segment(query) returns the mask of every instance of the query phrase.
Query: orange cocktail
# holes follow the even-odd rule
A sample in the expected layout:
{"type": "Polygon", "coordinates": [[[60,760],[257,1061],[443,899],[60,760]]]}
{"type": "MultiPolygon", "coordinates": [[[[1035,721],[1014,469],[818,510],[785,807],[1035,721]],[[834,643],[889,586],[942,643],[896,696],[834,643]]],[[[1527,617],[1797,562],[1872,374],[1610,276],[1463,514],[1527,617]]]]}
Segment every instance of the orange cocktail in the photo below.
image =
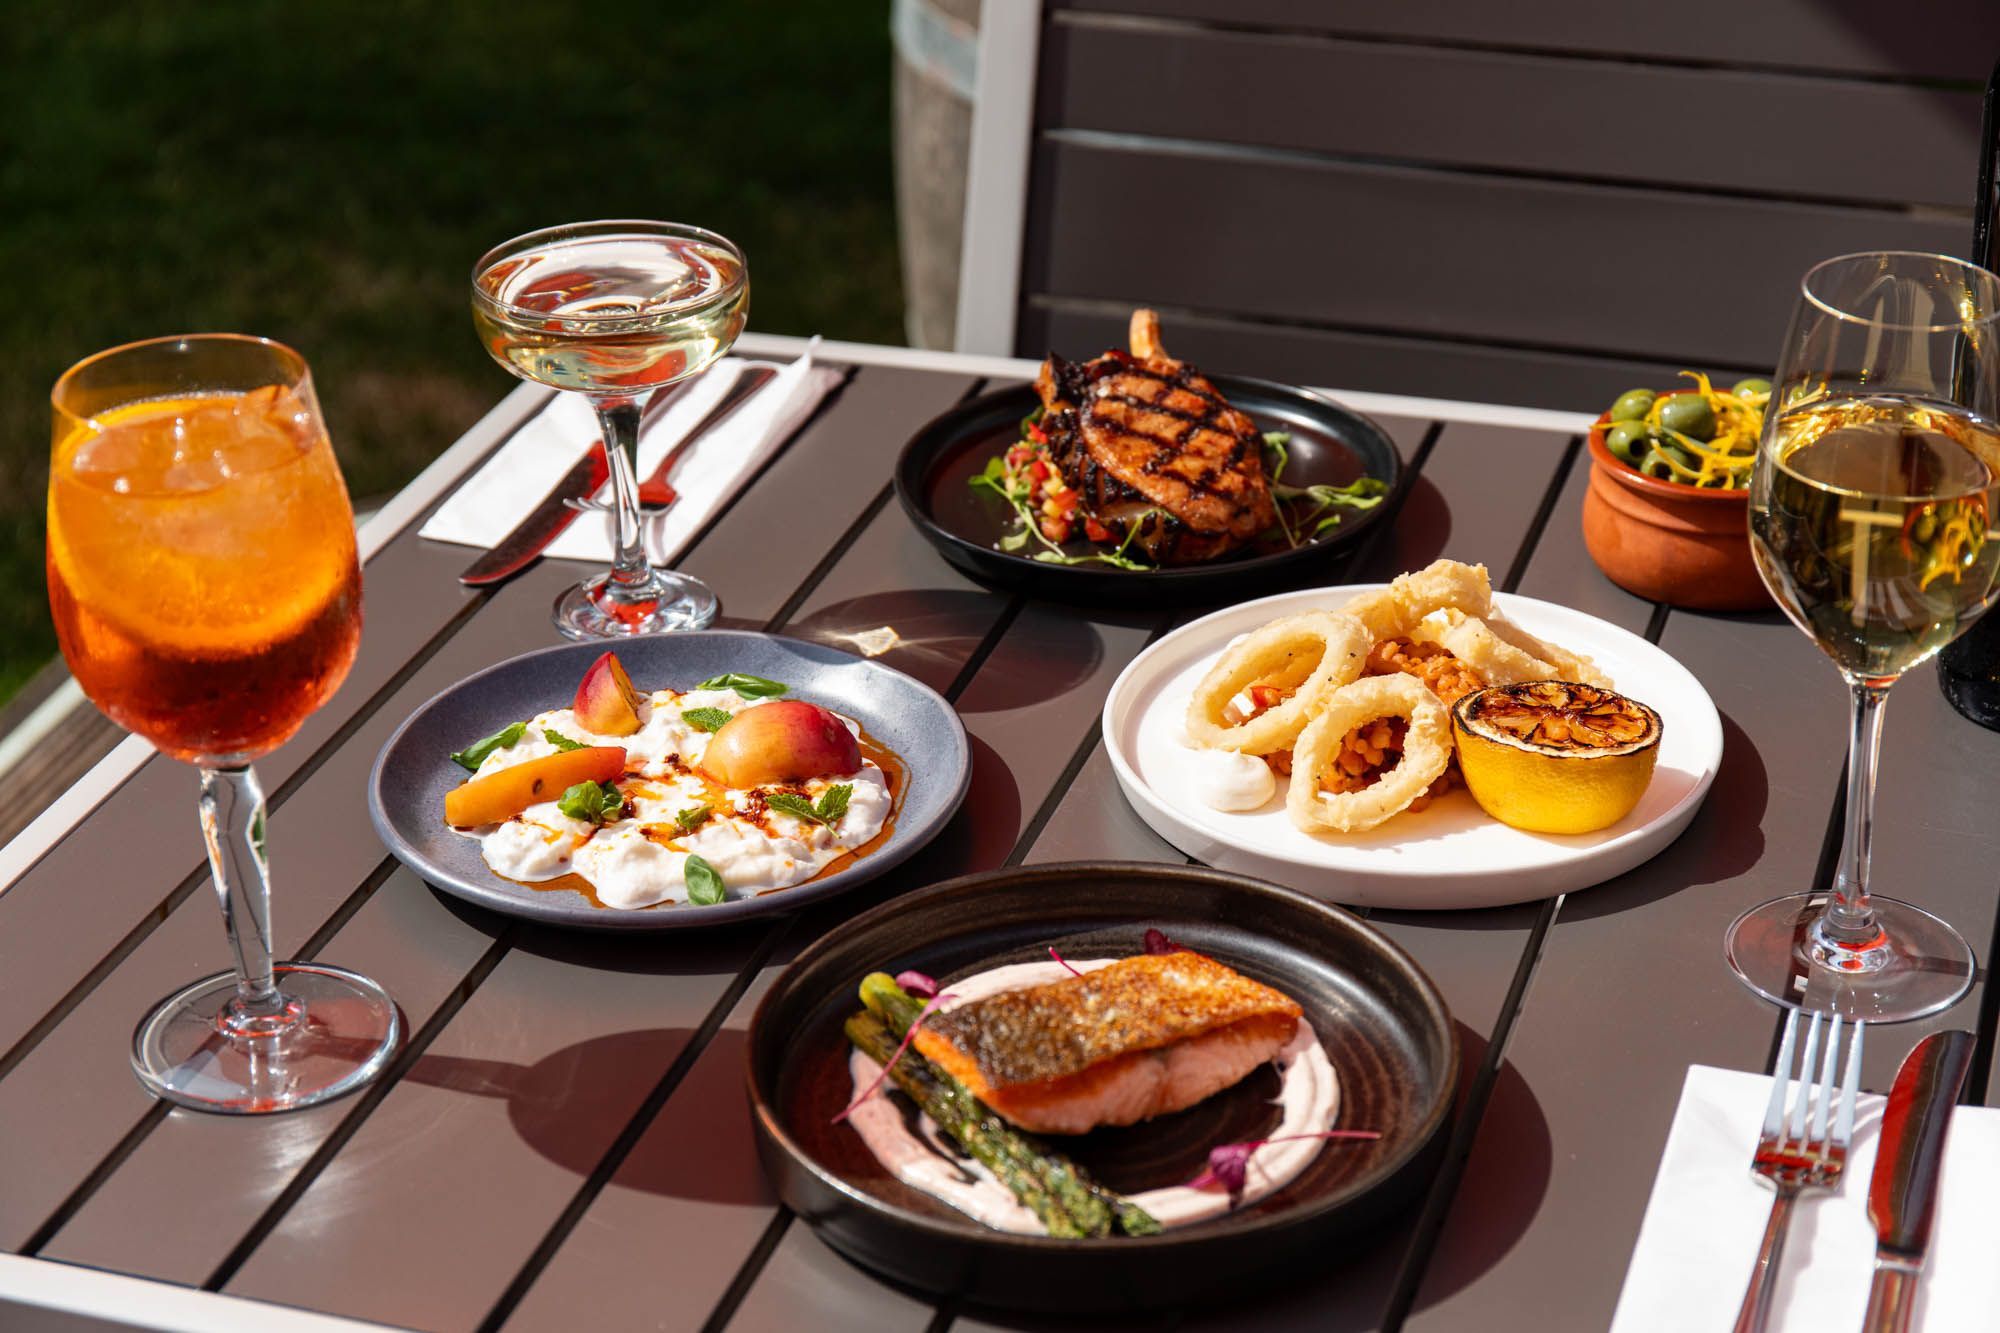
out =
{"type": "Polygon", "coordinates": [[[361,624],[361,579],[351,510],[303,358],[279,343],[237,335],[206,334],[148,340],[105,351],[72,367],[55,385],[46,561],[52,615],[64,655],[80,686],[108,717],[201,772],[200,822],[235,967],[189,984],[154,1007],[135,1030],[130,1061],[143,1084],[160,1097],[200,1110],[252,1115],[312,1105],[362,1087],[382,1072],[400,1039],[401,1017],[387,992],[367,978],[324,963],[273,960],[265,800],[251,761],[283,743],[338,688],[356,656],[361,624]]]}
{"type": "Polygon", "coordinates": [[[357,651],[361,615],[360,578],[347,494],[318,414],[289,386],[271,385],[251,390],[158,398],[125,404],[56,429],[48,512],[48,580],[53,617],[64,653],[84,692],[115,721],[183,760],[244,760],[267,752],[288,738],[342,681],[357,651]]]}

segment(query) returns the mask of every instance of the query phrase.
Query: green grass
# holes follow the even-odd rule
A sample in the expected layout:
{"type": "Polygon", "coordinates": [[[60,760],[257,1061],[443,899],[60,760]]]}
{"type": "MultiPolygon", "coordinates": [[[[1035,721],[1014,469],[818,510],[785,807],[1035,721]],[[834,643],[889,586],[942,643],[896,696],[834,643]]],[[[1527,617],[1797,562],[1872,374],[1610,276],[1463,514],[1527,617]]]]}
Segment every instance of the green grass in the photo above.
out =
{"type": "Polygon", "coordinates": [[[664,217],[707,225],[738,241],[751,259],[753,329],[892,342],[902,340],[891,181],[887,6],[815,2],[667,5],[338,4],[328,0],[69,7],[0,0],[0,86],[9,90],[0,138],[0,271],[8,275],[0,350],[0,699],[55,652],[44,595],[41,549],[50,384],[71,361],[120,341],[180,331],[235,330],[277,337],[306,353],[356,501],[393,493],[514,384],[475,344],[466,308],[469,265],[487,246],[537,226],[595,217],[664,217]]]}

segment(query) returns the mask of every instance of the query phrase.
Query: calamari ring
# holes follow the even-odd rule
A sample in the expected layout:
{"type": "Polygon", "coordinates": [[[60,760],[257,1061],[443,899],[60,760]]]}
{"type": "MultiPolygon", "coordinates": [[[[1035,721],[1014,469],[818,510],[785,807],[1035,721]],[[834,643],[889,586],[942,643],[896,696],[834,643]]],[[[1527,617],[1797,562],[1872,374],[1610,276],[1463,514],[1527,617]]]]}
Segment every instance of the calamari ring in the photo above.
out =
{"type": "Polygon", "coordinates": [[[1534,635],[1495,610],[1484,617],[1486,629],[1510,645],[1552,666],[1555,670],[1552,678],[1610,689],[1614,688],[1612,679],[1587,656],[1573,652],[1534,635]]]}
{"type": "Polygon", "coordinates": [[[1189,703],[1185,727],[1190,743],[1199,748],[1232,750],[1262,755],[1288,747],[1326,696],[1359,677],[1371,644],[1360,622],[1339,612],[1311,611],[1275,619],[1230,646],[1199,683],[1189,703]],[[1265,680],[1294,691],[1290,697],[1250,720],[1232,726],[1224,720],[1223,710],[1246,686],[1265,680]]]}
{"type": "Polygon", "coordinates": [[[1294,744],[1292,775],[1287,796],[1288,815],[1296,827],[1308,833],[1353,833],[1373,828],[1410,806],[1445,770],[1454,750],[1448,710],[1418,678],[1399,673],[1365,678],[1334,691],[1294,744]],[[1357,726],[1384,716],[1402,716],[1407,722],[1401,758],[1372,785],[1358,792],[1331,794],[1319,790],[1319,777],[1336,764],[1347,734],[1357,726]]]}
{"type": "Polygon", "coordinates": [[[1484,620],[1449,608],[1421,621],[1411,633],[1414,640],[1438,644],[1485,678],[1490,686],[1506,686],[1530,681],[1554,679],[1560,674],[1557,667],[1508,641],[1492,630],[1484,620]]]}
{"type": "Polygon", "coordinates": [[[1360,619],[1374,641],[1410,636],[1419,621],[1436,611],[1449,608],[1480,617],[1491,612],[1491,586],[1487,567],[1440,559],[1424,569],[1398,576],[1385,588],[1356,596],[1340,609],[1360,619]]]}

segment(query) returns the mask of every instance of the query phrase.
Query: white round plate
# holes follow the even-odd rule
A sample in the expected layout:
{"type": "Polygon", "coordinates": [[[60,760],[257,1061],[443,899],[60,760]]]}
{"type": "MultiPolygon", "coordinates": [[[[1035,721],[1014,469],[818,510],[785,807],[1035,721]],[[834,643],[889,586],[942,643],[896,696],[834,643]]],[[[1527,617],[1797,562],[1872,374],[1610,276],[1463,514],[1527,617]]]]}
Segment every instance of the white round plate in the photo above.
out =
{"type": "Polygon", "coordinates": [[[1496,593],[1495,604],[1524,629],[1596,660],[1620,692],[1653,706],[1663,720],[1663,733],[1654,779],[1636,809],[1617,825],[1588,835],[1544,835],[1515,830],[1486,815],[1464,789],[1361,834],[1314,836],[1293,827],[1284,808],[1284,788],[1257,810],[1239,813],[1212,811],[1188,794],[1183,718],[1193,689],[1232,639],[1284,614],[1334,607],[1381,584],[1298,591],[1250,602],[1207,616],[1165,637],[1134,660],[1113,684],[1103,712],[1103,734],[1119,783],[1134,808],[1155,831],[1199,862],[1274,881],[1344,904],[1412,909],[1478,908],[1539,899],[1600,884],[1652,858],[1684,830],[1712,783],[1722,755],[1722,725],[1712,701],[1695,677],[1656,645],[1593,616],[1537,599],[1496,593]]]}

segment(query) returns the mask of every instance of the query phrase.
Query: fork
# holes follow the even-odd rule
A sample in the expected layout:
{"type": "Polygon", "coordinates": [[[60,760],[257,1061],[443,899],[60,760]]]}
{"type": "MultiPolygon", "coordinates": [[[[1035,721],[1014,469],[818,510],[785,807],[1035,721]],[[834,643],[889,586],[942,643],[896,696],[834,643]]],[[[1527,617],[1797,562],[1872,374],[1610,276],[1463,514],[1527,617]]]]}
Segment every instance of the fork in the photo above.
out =
{"type": "Polygon", "coordinates": [[[1851,1141],[1866,1022],[1854,1019],[1839,1089],[1832,1084],[1842,1035],[1843,1017],[1812,1013],[1799,1063],[1795,1097],[1788,1117],[1784,1108],[1801,1012],[1794,1009],[1787,1016],[1774,1069],[1773,1086],[1751,1171],[1770,1182],[1776,1192],[1753,1272],[1734,1328],[1735,1333],[1758,1333],[1767,1326],[1782,1251],[1793,1207],[1802,1192],[1811,1189],[1837,1190],[1851,1141]],[[1817,1086],[1810,1081],[1816,1055],[1820,1058],[1817,1086]],[[1819,1053],[1823,1026],[1825,1030],[1824,1054],[1819,1053]]]}
{"type": "Polygon", "coordinates": [[[719,426],[777,374],[774,367],[757,366],[744,369],[738,379],[702,419],[671,447],[652,472],[639,486],[638,495],[641,505],[650,511],[661,509],[675,502],[679,496],[667,479],[676,462],[692,444],[719,426]]]}

